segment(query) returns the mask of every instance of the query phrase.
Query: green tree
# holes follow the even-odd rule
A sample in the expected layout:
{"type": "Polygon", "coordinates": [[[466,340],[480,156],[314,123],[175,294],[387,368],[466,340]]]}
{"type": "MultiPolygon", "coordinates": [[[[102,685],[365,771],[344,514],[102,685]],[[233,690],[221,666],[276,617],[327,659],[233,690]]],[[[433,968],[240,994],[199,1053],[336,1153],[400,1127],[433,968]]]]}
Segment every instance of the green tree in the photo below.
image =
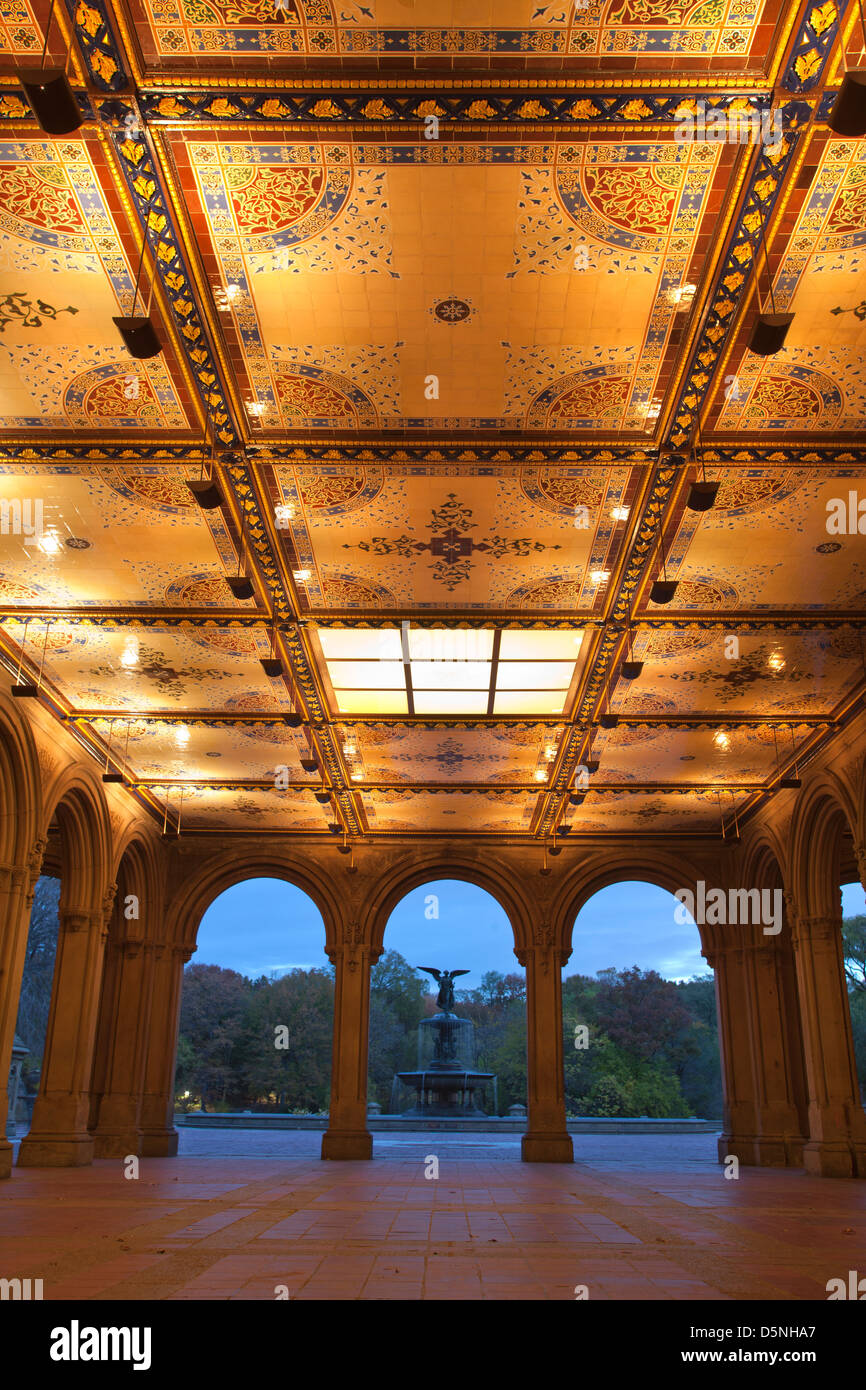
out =
{"type": "Polygon", "coordinates": [[[18,1012],[15,1030],[33,1055],[27,1059],[29,1072],[42,1061],[52,989],[59,925],[59,907],[61,884],[59,879],[44,874],[36,882],[28,932],[18,1012]]]}
{"type": "Polygon", "coordinates": [[[843,920],[842,931],[844,965],[849,991],[866,993],[866,916],[858,916],[843,920]]]}
{"type": "Polygon", "coordinates": [[[334,981],[327,969],[293,970],[272,980],[259,979],[248,996],[233,1054],[237,1103],[275,1105],[280,1111],[317,1113],[329,1107],[334,981]]]}
{"type": "Polygon", "coordinates": [[[178,1072],[176,1087],[178,1091],[188,1090],[201,1097],[203,1109],[209,1103],[225,1103],[229,1092],[237,1090],[234,1051],[241,1034],[243,1019],[252,983],[238,972],[213,965],[193,964],[184,969],[179,1033],[187,1039],[195,1061],[187,1073],[178,1072]]]}

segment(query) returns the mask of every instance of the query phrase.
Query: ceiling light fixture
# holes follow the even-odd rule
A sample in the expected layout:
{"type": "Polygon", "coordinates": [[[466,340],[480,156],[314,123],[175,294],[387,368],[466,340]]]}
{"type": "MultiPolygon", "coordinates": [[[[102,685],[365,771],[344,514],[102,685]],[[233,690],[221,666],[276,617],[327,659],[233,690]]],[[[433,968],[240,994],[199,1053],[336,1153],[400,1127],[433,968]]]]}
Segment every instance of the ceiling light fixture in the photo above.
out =
{"type": "Polygon", "coordinates": [[[244,573],[243,565],[245,550],[244,544],[245,532],[245,513],[241,511],[241,531],[239,539],[237,555],[238,559],[238,572],[236,576],[226,577],[226,581],[234,597],[239,600],[251,599],[254,595],[253,585],[249,577],[244,573]]]}
{"type": "MultiPolygon", "coordinates": [[[[845,73],[841,87],[827,121],[829,129],[835,134],[846,137],[857,138],[866,135],[866,68],[854,68],[845,73]]],[[[863,0],[859,0],[859,10],[864,41],[866,44],[866,15],[864,15],[863,0]]]]}
{"type": "Polygon", "coordinates": [[[720,730],[716,732],[713,738],[714,745],[723,750],[728,750],[730,743],[730,738],[727,732],[720,730]]]}
{"type": "Polygon", "coordinates": [[[706,477],[703,446],[698,425],[697,430],[697,438],[700,455],[701,480],[696,480],[691,483],[685,504],[688,509],[700,513],[705,513],[713,507],[720,487],[720,481],[708,481],[706,477]]]}
{"type": "Polygon", "coordinates": [[[175,740],[179,747],[186,747],[190,740],[190,733],[188,727],[184,724],[182,724],[175,729],[175,740]]]}
{"type": "Polygon", "coordinates": [[[799,789],[802,784],[798,774],[796,752],[793,727],[790,728],[794,761],[794,776],[781,776],[781,762],[778,747],[776,727],[773,726],[775,752],[779,777],[778,785],[780,789],[799,789]]]}
{"type": "Polygon", "coordinates": [[[276,624],[275,619],[272,624],[270,640],[270,655],[266,658],[260,658],[260,663],[266,676],[272,679],[280,677],[283,673],[283,662],[275,653],[276,641],[276,624]]]}
{"type": "Polygon", "coordinates": [[[15,74],[23,89],[34,115],[42,130],[51,135],[67,135],[78,129],[83,123],[83,114],[65,73],[65,67],[44,67],[55,0],[51,1],[39,69],[17,69],[15,74]]]}
{"type": "Polygon", "coordinates": [[[613,508],[612,507],[610,514],[612,518],[618,521],[624,521],[628,519],[630,512],[630,507],[619,505],[613,508]]]}
{"type": "Polygon", "coordinates": [[[121,665],[128,669],[135,666],[139,663],[140,655],[138,638],[131,636],[126,639],[124,648],[120,656],[120,661],[121,665]]]}
{"type": "Polygon", "coordinates": [[[547,781],[548,774],[546,770],[541,768],[537,768],[533,775],[536,782],[542,783],[547,781]]]}
{"type": "Polygon", "coordinates": [[[630,681],[639,678],[642,673],[644,666],[643,660],[634,660],[633,643],[633,631],[630,618],[627,629],[627,639],[626,648],[628,655],[622,662],[620,668],[620,676],[624,679],[630,681]]]}
{"type": "Polygon", "coordinates": [[[47,646],[48,632],[52,622],[46,623],[39,671],[36,683],[21,680],[25,646],[27,637],[27,631],[30,619],[25,619],[23,636],[19,654],[19,661],[16,681],[11,688],[12,696],[18,698],[38,698],[41,687],[41,682],[47,646]]]}
{"type": "Polygon", "coordinates": [[[783,314],[777,313],[774,299],[772,277],[770,271],[765,238],[763,210],[759,210],[759,241],[764,253],[765,266],[767,275],[772,313],[768,314],[764,313],[761,305],[759,280],[760,274],[759,266],[756,273],[756,291],[758,300],[759,312],[748,346],[749,350],[757,355],[765,357],[777,354],[783,347],[788,329],[794,318],[793,313],[783,314]]]}
{"type": "Polygon", "coordinates": [[[610,571],[598,569],[591,571],[590,576],[591,582],[596,585],[607,583],[610,578],[610,571]]]}
{"type": "Polygon", "coordinates": [[[660,515],[659,522],[658,545],[661,554],[662,564],[662,579],[656,578],[650,589],[650,600],[657,605],[665,605],[671,602],[676,591],[677,585],[677,580],[668,580],[666,574],[666,557],[664,545],[664,526],[660,515]]]}
{"type": "Polygon", "coordinates": [[[147,242],[147,223],[142,228],[141,251],[135,281],[133,299],[129,317],[115,316],[113,320],[128,351],[134,359],[140,360],[154,358],[162,352],[162,346],[150,316],[155,276],[151,275],[146,314],[136,315],[136,310],[147,242]]]}
{"type": "Polygon", "coordinates": [[[38,549],[45,555],[50,557],[59,553],[62,549],[62,543],[58,534],[54,531],[46,531],[40,537],[37,543],[38,549]]]}
{"type": "Polygon", "coordinates": [[[312,571],[309,569],[301,569],[293,571],[293,579],[298,583],[306,583],[312,578],[312,571]]]}

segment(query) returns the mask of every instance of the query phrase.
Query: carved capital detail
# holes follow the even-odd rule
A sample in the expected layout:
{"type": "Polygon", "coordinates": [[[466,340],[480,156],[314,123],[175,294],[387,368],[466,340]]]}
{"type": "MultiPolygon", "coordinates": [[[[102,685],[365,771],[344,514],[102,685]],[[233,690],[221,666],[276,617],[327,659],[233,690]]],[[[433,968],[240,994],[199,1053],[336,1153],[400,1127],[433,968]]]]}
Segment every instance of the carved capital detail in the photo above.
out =
{"type": "Polygon", "coordinates": [[[835,945],[841,936],[842,919],[832,916],[827,917],[818,916],[814,917],[804,917],[796,919],[793,934],[793,942],[795,946],[808,942],[812,944],[829,945],[835,945]]]}

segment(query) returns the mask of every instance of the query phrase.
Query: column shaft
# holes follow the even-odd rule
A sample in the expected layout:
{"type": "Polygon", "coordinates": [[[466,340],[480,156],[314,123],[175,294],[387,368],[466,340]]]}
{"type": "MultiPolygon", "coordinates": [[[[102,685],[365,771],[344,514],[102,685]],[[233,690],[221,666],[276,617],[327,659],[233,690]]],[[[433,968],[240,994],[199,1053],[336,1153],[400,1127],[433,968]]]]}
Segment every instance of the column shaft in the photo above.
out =
{"type": "Polygon", "coordinates": [[[561,968],[568,956],[551,945],[529,947],[517,955],[526,968],[527,989],[528,1128],[521,1141],[522,1161],[573,1163],[573,1146],[566,1122],[562,1028],[561,968]]]}
{"type": "Polygon", "coordinates": [[[804,1149],[804,1163],[808,1172],[831,1177],[866,1177],[866,1118],[860,1099],[843,962],[840,917],[795,918],[793,936],[809,1098],[809,1138],[804,1149]]]}
{"type": "Polygon", "coordinates": [[[18,1158],[19,1166],[79,1166],[92,1161],[93,1141],[88,1129],[93,1053],[106,935],[106,907],[99,911],[61,909],[56,963],[39,1092],[35,1104],[30,1132],[22,1142],[18,1158]]]}
{"type": "Polygon", "coordinates": [[[369,1030],[370,969],[380,953],[358,943],[351,943],[328,952],[335,967],[335,983],[330,1114],[328,1130],[323,1135],[321,1153],[322,1159],[368,1159],[372,1157],[372,1137],[368,1130],[366,1113],[369,1030]]]}
{"type": "Polygon", "coordinates": [[[100,1089],[93,1128],[95,1158],[123,1157],[142,1152],[140,1121],[149,1035],[153,973],[153,949],[139,941],[127,940],[111,944],[107,953],[105,985],[102,998],[104,1013],[99,1031],[97,1055],[100,1089]]]}
{"type": "Polygon", "coordinates": [[[161,945],[153,949],[151,973],[151,997],[144,1072],[144,1086],[140,1111],[141,1151],[143,1156],[172,1156],[177,1153],[178,1135],[174,1125],[174,1088],[183,967],[192,953],[191,949],[161,945]]]}

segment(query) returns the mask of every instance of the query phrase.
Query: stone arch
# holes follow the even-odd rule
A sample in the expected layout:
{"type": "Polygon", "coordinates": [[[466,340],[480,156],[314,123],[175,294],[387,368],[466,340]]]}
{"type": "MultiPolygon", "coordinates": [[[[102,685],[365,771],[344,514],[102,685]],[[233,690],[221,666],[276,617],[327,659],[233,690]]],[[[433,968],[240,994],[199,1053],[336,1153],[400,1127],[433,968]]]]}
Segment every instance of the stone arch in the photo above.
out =
{"type": "Polygon", "coordinates": [[[790,873],[789,888],[793,895],[797,913],[803,917],[836,917],[840,915],[840,869],[843,838],[847,830],[856,839],[856,810],[846,786],[835,779],[823,777],[814,782],[798,799],[791,828],[790,873]]]}
{"type": "Polygon", "coordinates": [[[264,854],[260,851],[252,851],[248,856],[234,854],[216,856],[204,862],[169,902],[166,917],[173,925],[173,944],[191,951],[195,949],[199,926],[206,910],[224,891],[238,883],[255,878],[274,878],[282,880],[306,893],[320,912],[325,926],[324,952],[334,950],[340,941],[341,907],[331,879],[319,866],[310,861],[296,859],[290,855],[264,854]]]}
{"type": "Polygon", "coordinates": [[[574,924],[583,907],[599,890],[616,883],[635,880],[647,882],[673,893],[679,888],[690,887],[706,871],[699,863],[687,861],[682,855],[672,855],[654,848],[624,855],[620,852],[612,851],[598,859],[588,860],[573,869],[560,889],[556,903],[555,916],[559,938],[570,952],[574,924]]]}
{"type": "Polygon", "coordinates": [[[740,875],[743,886],[760,886],[781,887],[786,886],[789,875],[786,850],[771,827],[762,826],[748,838],[741,861],[740,875]]]}
{"type": "Polygon", "coordinates": [[[37,837],[42,820],[41,807],[41,781],[37,748],[29,724],[3,702],[0,706],[0,791],[2,795],[3,814],[0,818],[0,864],[20,865],[25,863],[37,837]]]}
{"type": "Polygon", "coordinates": [[[113,880],[117,883],[116,905],[110,928],[114,931],[124,920],[124,906],[127,895],[134,894],[139,898],[140,921],[160,924],[164,917],[160,910],[163,893],[158,859],[160,847],[151,835],[132,823],[114,848],[113,880]]]}
{"type": "Polygon", "coordinates": [[[43,808],[42,837],[48,841],[50,825],[56,820],[60,834],[61,909],[99,910],[109,884],[113,862],[110,820],[102,787],[80,766],[69,766],[57,779],[43,808]]]}
{"type": "Polygon", "coordinates": [[[455,879],[469,883],[489,893],[500,904],[513,930],[515,950],[523,949],[532,942],[532,916],[529,902],[518,883],[498,866],[485,865],[459,851],[436,849],[398,861],[381,879],[367,906],[365,917],[365,939],[369,939],[374,951],[382,951],[386,926],[395,907],[413,889],[438,879],[455,879]]]}

